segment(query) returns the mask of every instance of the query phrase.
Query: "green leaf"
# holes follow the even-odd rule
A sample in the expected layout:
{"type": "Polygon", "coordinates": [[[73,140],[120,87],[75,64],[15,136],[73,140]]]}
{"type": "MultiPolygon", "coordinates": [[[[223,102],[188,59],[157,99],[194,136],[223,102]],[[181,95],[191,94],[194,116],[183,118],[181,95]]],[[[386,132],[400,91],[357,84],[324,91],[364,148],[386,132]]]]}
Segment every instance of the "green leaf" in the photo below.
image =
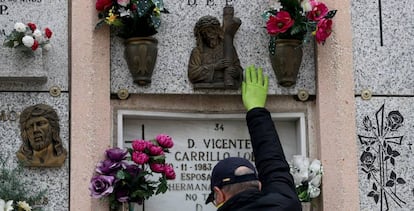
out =
{"type": "Polygon", "coordinates": [[[156,194],[163,193],[165,193],[168,189],[167,182],[165,178],[163,177],[159,179],[160,183],[157,188],[156,194]]]}
{"type": "Polygon", "coordinates": [[[116,174],[116,178],[117,178],[121,180],[125,179],[127,177],[126,173],[122,170],[118,171],[116,174]]]}

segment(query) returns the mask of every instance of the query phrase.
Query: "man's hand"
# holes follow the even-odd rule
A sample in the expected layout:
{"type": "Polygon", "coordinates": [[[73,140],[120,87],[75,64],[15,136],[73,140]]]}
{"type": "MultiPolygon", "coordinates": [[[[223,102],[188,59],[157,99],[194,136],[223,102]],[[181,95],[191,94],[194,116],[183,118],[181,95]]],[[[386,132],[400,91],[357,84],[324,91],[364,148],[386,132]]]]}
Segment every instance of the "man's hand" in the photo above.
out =
{"type": "Polygon", "coordinates": [[[244,79],[242,83],[242,97],[243,103],[247,111],[257,107],[264,107],[266,100],[268,88],[268,76],[263,76],[262,70],[261,68],[255,69],[254,64],[246,68],[244,79]]]}

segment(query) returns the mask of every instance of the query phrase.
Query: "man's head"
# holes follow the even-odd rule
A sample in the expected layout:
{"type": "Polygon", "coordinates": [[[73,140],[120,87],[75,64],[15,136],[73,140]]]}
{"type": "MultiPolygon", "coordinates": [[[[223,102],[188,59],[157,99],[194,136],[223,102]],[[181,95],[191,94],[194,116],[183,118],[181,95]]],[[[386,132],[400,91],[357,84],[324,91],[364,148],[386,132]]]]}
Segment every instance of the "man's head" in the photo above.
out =
{"type": "Polygon", "coordinates": [[[213,16],[208,15],[200,18],[197,22],[194,28],[194,36],[196,37],[197,41],[197,45],[199,45],[203,42],[207,45],[212,48],[216,47],[222,40],[223,38],[223,31],[217,18],[213,16]]]}
{"type": "Polygon", "coordinates": [[[54,144],[54,151],[56,155],[60,155],[63,151],[62,143],[59,134],[60,129],[58,116],[55,110],[51,106],[43,104],[39,104],[30,106],[23,110],[20,116],[20,120],[21,134],[23,140],[23,144],[21,150],[25,155],[30,157],[33,153],[33,150],[38,151],[47,148],[50,144],[54,144]]]}
{"type": "Polygon", "coordinates": [[[29,119],[24,126],[27,134],[27,137],[31,146],[35,151],[39,151],[46,148],[51,144],[52,140],[51,131],[51,127],[48,120],[44,117],[38,116],[40,117],[34,117],[29,119]]]}
{"type": "Polygon", "coordinates": [[[234,195],[242,191],[249,189],[260,189],[260,185],[255,167],[253,166],[251,162],[245,159],[236,157],[231,157],[220,161],[213,169],[211,177],[211,192],[206,201],[206,205],[207,204],[212,201],[217,207],[219,203],[222,204],[234,195]]]}

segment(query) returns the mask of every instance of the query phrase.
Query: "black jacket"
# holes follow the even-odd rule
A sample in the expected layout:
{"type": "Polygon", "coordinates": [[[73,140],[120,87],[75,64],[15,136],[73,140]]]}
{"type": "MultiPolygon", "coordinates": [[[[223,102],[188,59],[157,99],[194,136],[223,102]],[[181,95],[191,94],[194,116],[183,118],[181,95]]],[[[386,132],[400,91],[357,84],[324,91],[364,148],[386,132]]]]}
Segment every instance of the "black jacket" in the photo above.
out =
{"type": "Polygon", "coordinates": [[[246,118],[254,153],[256,167],[258,171],[259,179],[262,184],[262,191],[252,190],[248,190],[235,195],[228,200],[218,211],[298,211],[302,210],[300,201],[299,201],[295,190],[293,178],[289,172],[289,166],[285,158],[283,150],[280,141],[269,112],[264,108],[254,108],[248,112],[246,118]]]}

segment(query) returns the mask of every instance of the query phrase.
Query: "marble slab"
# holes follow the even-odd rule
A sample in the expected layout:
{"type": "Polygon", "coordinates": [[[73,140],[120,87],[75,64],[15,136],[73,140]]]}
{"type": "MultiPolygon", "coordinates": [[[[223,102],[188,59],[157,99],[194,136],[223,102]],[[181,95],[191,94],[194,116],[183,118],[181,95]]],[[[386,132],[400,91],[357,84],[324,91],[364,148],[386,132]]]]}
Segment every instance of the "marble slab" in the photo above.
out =
{"type": "Polygon", "coordinates": [[[414,210],[414,165],[413,161],[414,157],[414,109],[412,106],[414,102],[414,98],[410,97],[375,97],[367,101],[357,98],[357,111],[356,122],[357,128],[358,164],[360,203],[360,210],[390,210],[409,211],[414,210]]]}
{"type": "Polygon", "coordinates": [[[68,9],[69,3],[64,0],[5,0],[0,2],[0,38],[1,42],[0,51],[0,91],[47,91],[53,86],[58,86],[62,90],[68,90],[68,9]],[[48,27],[52,30],[53,34],[50,43],[52,47],[50,51],[43,51],[39,48],[33,56],[29,56],[16,53],[16,50],[5,47],[2,45],[6,35],[12,31],[16,22],[28,23],[30,22],[34,23],[41,29],[48,27]]]}
{"type": "Polygon", "coordinates": [[[412,71],[414,67],[414,41],[412,38],[414,34],[414,23],[411,18],[414,14],[414,7],[411,1],[392,1],[378,0],[374,1],[366,0],[353,0],[351,9],[353,33],[354,70],[355,78],[355,90],[356,94],[360,94],[363,90],[368,89],[375,95],[414,95],[414,72],[412,71]]]}
{"type": "MultiPolygon", "coordinates": [[[[188,0],[184,1],[165,1],[165,7],[169,10],[170,14],[162,14],[161,26],[159,29],[159,33],[155,35],[159,42],[158,47],[158,57],[153,76],[151,85],[145,86],[139,86],[134,84],[123,56],[124,47],[123,40],[117,37],[111,37],[111,93],[116,93],[121,89],[126,89],[131,93],[160,94],[240,94],[240,90],[194,90],[187,76],[187,68],[190,55],[192,49],[196,44],[193,32],[194,25],[201,16],[210,15],[217,17],[222,22],[223,9],[226,4],[225,0],[188,0]]],[[[269,37],[264,27],[265,23],[261,16],[262,12],[267,8],[267,4],[257,0],[250,1],[228,0],[234,7],[235,11],[235,17],[239,17],[242,23],[235,37],[234,44],[237,51],[242,67],[246,67],[252,64],[263,67],[265,73],[269,75],[269,94],[285,95],[296,95],[300,89],[305,90],[311,94],[315,94],[315,85],[314,52],[313,43],[306,44],[304,47],[304,55],[296,86],[285,88],[278,85],[272,69],[268,54],[268,45],[269,37]]]]}
{"type": "MultiPolygon", "coordinates": [[[[0,114],[4,113],[8,116],[7,121],[0,117],[0,145],[2,149],[0,153],[1,157],[10,156],[9,160],[10,166],[17,166],[17,158],[15,154],[21,145],[22,141],[18,116],[16,119],[16,114],[21,113],[23,109],[29,106],[42,103],[52,106],[56,111],[59,117],[60,131],[60,135],[64,148],[69,151],[69,96],[66,92],[58,97],[52,97],[47,93],[32,93],[10,92],[0,92],[0,114]]],[[[31,191],[37,191],[46,189],[47,204],[43,206],[43,210],[48,211],[60,211],[69,210],[69,155],[63,165],[57,168],[24,168],[23,173],[24,176],[23,180],[32,185],[30,188],[31,191]]]]}

